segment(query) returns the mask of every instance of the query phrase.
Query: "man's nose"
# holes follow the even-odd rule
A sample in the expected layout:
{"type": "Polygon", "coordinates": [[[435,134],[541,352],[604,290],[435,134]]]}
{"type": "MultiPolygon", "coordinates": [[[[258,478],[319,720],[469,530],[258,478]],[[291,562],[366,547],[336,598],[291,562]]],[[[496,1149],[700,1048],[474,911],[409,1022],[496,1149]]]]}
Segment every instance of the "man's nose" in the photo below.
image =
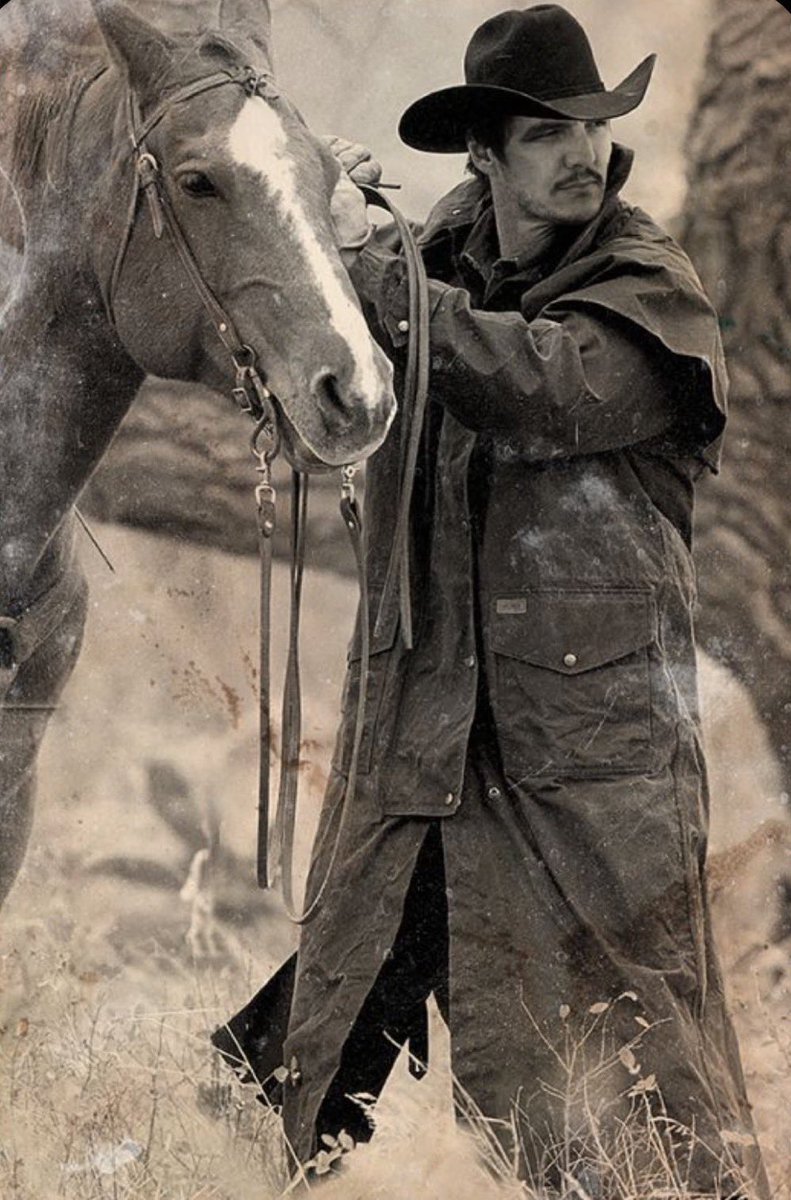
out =
{"type": "Polygon", "coordinates": [[[592,133],[583,122],[573,122],[573,127],[570,131],[565,157],[567,167],[594,166],[597,160],[597,154],[592,133]]]}

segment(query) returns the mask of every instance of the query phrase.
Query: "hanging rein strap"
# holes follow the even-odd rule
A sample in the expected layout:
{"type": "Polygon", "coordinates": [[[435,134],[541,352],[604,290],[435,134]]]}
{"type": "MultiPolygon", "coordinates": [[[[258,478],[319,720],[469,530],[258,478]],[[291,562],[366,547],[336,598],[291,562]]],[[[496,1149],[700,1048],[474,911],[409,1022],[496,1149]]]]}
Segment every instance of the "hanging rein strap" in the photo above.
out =
{"type": "MultiPolygon", "coordinates": [[[[290,621],[287,664],[283,700],[280,780],[273,852],[272,874],[281,873],[284,905],[292,922],[301,925],[309,921],[318,910],[336,861],[348,813],[351,809],[356,792],[360,750],[367,699],[368,674],[370,661],[370,626],[367,618],[368,592],[364,558],[361,517],[353,483],[354,467],[344,469],[340,509],[350,539],[356,564],[360,599],[361,643],[360,678],[351,757],[339,824],[325,876],[305,911],[299,915],[294,898],[294,852],[299,783],[302,715],[299,657],[299,630],[307,516],[308,476],[293,471],[291,590],[290,621]]],[[[266,869],[266,860],[261,858],[262,846],[265,852],[269,814],[261,803],[261,794],[268,794],[268,779],[259,798],[259,882],[266,869]]],[[[269,771],[269,750],[261,762],[261,775],[269,771]]],[[[262,595],[270,589],[262,585],[262,595]]]]}
{"type": "MultiPolygon", "coordinates": [[[[353,486],[354,467],[345,468],[340,509],[352,545],[360,591],[359,616],[361,645],[360,678],[349,772],[327,870],[301,916],[297,911],[294,898],[294,854],[301,743],[301,686],[299,664],[299,630],[307,516],[307,477],[293,472],[291,594],[290,623],[282,721],[281,773],[273,852],[274,870],[280,865],[284,903],[291,920],[300,926],[310,920],[319,908],[335,866],[356,795],[361,744],[365,719],[371,643],[368,585],[365,565],[361,518],[353,486]]],[[[373,188],[362,188],[368,202],[383,208],[393,216],[401,238],[409,292],[409,338],[402,411],[403,432],[396,529],[375,627],[379,629],[397,605],[405,647],[413,648],[409,547],[410,519],[416,467],[427,402],[429,370],[429,300],[427,279],[419,249],[411,229],[393,203],[373,188]]],[[[264,887],[269,879],[268,852],[269,743],[268,646],[264,649],[262,639],[261,692],[262,733],[261,740],[261,789],[259,795],[258,880],[264,887]],[[264,660],[267,685],[264,693],[264,660]]],[[[269,616],[263,612],[271,595],[271,553],[262,562],[262,629],[269,629],[269,616]]]]}
{"type": "Polygon", "coordinates": [[[415,237],[407,221],[389,199],[373,188],[365,187],[363,191],[369,203],[385,210],[392,216],[400,236],[406,266],[409,301],[409,338],[404,387],[402,426],[402,452],[397,515],[393,543],[374,632],[377,637],[389,626],[391,612],[398,596],[402,635],[406,649],[412,649],[414,644],[410,574],[410,517],[419,448],[424,425],[428,393],[430,361],[430,311],[426,271],[415,237]]]}

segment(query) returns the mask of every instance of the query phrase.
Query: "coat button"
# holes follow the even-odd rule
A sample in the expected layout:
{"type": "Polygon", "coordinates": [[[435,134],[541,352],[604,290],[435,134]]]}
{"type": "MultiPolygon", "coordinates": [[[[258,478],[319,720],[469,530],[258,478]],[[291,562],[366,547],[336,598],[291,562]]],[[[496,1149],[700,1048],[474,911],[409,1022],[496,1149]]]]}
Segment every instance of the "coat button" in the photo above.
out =
{"type": "Polygon", "coordinates": [[[502,794],[500,788],[496,786],[490,786],[487,790],[487,795],[488,799],[493,800],[500,799],[502,794]]]}
{"type": "Polygon", "coordinates": [[[573,653],[569,653],[564,656],[563,662],[566,667],[571,668],[577,665],[578,661],[578,656],[573,653]]]}
{"type": "Polygon", "coordinates": [[[408,333],[410,328],[409,320],[403,319],[398,322],[397,327],[399,332],[404,333],[408,333]]]}
{"type": "Polygon", "coordinates": [[[476,659],[474,655],[470,655],[464,659],[464,665],[469,668],[475,667],[476,663],[476,659]]]}
{"type": "Polygon", "coordinates": [[[297,1056],[292,1056],[289,1068],[289,1078],[292,1085],[296,1085],[300,1083],[302,1078],[302,1074],[298,1064],[297,1056]]]}
{"type": "Polygon", "coordinates": [[[455,797],[453,793],[448,793],[445,798],[445,806],[452,806],[455,802],[455,797]]]}

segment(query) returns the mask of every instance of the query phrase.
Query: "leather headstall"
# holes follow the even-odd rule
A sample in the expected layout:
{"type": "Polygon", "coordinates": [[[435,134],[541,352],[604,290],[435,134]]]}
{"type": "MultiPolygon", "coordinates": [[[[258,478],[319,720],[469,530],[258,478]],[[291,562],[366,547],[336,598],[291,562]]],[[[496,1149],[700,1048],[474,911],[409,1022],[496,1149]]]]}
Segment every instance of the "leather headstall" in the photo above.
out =
{"type": "Polygon", "coordinates": [[[136,93],[130,90],[127,94],[127,123],[134,161],[134,181],[125,228],[115,257],[107,292],[107,308],[110,321],[115,325],[115,300],[137,214],[141,194],[145,196],[155,236],[159,241],[167,229],[182,265],[234,367],[235,379],[232,394],[240,409],[259,421],[266,417],[271,422],[271,437],[275,437],[274,412],[271,393],[266,384],[266,376],[252,348],[242,341],[233,321],[206,281],[184,234],[164,185],[159,162],[147,147],[147,138],[173,107],[201,94],[229,84],[241,87],[248,96],[258,95],[266,99],[276,99],[279,95],[271,76],[246,67],[234,72],[222,71],[197,79],[168,95],[143,119],[136,93]]]}

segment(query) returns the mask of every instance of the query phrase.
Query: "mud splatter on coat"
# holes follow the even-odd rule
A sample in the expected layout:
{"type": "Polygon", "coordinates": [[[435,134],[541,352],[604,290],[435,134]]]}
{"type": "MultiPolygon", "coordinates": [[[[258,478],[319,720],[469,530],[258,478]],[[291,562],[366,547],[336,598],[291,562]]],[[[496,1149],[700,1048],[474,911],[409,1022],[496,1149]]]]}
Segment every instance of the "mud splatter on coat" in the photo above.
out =
{"type": "MultiPolygon", "coordinates": [[[[359,789],[324,903],[302,936],[284,1061],[295,1068],[285,1096],[286,1128],[300,1157],[312,1153],[320,1113],[354,1023],[393,948],[415,864],[428,830],[440,830],[444,886],[449,944],[445,999],[456,1076],[486,1116],[505,1119],[517,1110],[524,1161],[535,1171],[570,1117],[552,1091],[574,1090],[556,1051],[596,1025],[588,1050],[616,1056],[607,1070],[583,1054],[596,1104],[623,1113],[635,1082],[655,1080],[668,1114],[698,1136],[689,1170],[696,1187],[717,1194],[732,1144],[750,1136],[750,1118],[712,946],[702,874],[708,805],[699,732],[693,629],[695,585],[690,550],[694,482],[717,464],[727,388],[716,320],[685,254],[644,214],[618,199],[631,155],[616,147],[605,204],[597,219],[536,269],[497,260],[493,213],[480,184],[468,179],[436,207],[420,240],[431,283],[431,398],[414,511],[413,570],[417,644],[410,653],[401,642],[396,612],[375,640],[359,789]],[[634,1037],[634,1061],[616,1055],[634,1037]]],[[[400,360],[406,303],[402,264],[391,252],[373,247],[362,255],[354,279],[384,346],[400,360]]],[[[372,615],[376,613],[394,527],[399,427],[368,467],[366,513],[372,615]]],[[[351,746],[359,666],[356,642],[351,647],[343,716],[308,887],[309,897],[324,878],[339,818],[351,746]]],[[[394,986],[379,1021],[401,1042],[418,1028],[423,994],[394,986]]]]}

